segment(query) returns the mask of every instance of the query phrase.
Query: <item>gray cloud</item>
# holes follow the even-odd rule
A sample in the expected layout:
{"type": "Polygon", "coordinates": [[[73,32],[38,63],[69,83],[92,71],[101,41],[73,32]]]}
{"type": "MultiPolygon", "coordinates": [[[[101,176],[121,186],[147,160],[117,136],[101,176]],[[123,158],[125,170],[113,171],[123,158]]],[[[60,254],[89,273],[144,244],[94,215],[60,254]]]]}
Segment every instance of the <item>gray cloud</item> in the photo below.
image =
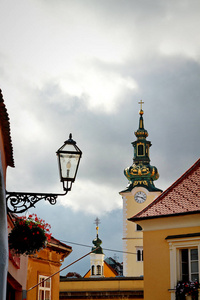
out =
{"type": "MultiPolygon", "coordinates": [[[[123,174],[124,169],[132,164],[133,152],[131,142],[135,140],[134,132],[138,127],[139,100],[144,99],[144,122],[152,145],[150,153],[151,161],[159,170],[160,178],[156,183],[157,188],[165,189],[193,164],[199,158],[199,129],[200,93],[199,40],[197,36],[199,25],[199,1],[166,1],[85,1],[39,1],[16,7],[10,10],[6,1],[1,2],[0,15],[4,21],[3,26],[0,30],[2,41],[0,52],[0,64],[1,86],[11,122],[11,129],[16,169],[8,169],[7,186],[10,191],[39,191],[54,192],[62,190],[58,177],[56,151],[68,137],[70,131],[83,153],[77,178],[72,190],[64,200],[60,199],[55,207],[44,204],[38,204],[37,213],[52,225],[52,231],[56,238],[86,244],[91,242],[95,235],[94,218],[98,215],[101,219],[101,237],[106,248],[121,248],[122,228],[122,202],[118,192],[126,187],[128,181],[123,174]],[[38,20],[32,27],[30,20],[38,20]],[[5,19],[6,13],[9,9],[9,18],[5,19]],[[58,216],[62,226],[57,222],[58,216]],[[20,22],[15,22],[21,17],[20,22]]],[[[70,260],[82,254],[82,249],[73,245],[74,252],[70,260]]],[[[77,267],[84,275],[88,268],[88,263],[77,267]]]]}

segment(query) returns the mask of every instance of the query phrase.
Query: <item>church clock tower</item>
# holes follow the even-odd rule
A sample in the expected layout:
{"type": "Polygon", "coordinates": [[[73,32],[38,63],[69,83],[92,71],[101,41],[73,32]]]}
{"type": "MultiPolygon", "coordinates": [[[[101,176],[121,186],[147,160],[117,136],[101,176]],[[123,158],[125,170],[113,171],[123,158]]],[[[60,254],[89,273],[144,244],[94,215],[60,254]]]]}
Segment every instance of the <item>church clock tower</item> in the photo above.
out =
{"type": "Polygon", "coordinates": [[[138,225],[128,221],[128,219],[143,209],[152,202],[155,198],[159,196],[162,191],[154,186],[154,181],[158,179],[159,175],[156,167],[150,165],[149,150],[151,146],[151,142],[147,140],[148,134],[147,130],[144,129],[144,125],[142,105],[142,100],[138,103],[141,105],[139,113],[139,127],[135,134],[137,139],[132,143],[134,150],[133,164],[124,170],[125,175],[129,181],[128,187],[119,193],[123,199],[123,249],[124,253],[123,258],[123,276],[143,276],[143,237],[142,228],[138,225]]]}

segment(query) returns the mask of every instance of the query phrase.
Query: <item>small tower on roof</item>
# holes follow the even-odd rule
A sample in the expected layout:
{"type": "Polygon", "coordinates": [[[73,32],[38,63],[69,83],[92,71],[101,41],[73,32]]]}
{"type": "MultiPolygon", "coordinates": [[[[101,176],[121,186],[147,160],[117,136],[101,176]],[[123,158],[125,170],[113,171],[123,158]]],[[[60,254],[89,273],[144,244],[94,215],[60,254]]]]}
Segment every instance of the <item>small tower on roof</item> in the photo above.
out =
{"type": "Polygon", "coordinates": [[[103,250],[101,246],[102,242],[98,235],[99,226],[98,225],[100,224],[100,220],[98,217],[95,219],[96,229],[96,237],[92,242],[94,246],[92,247],[92,251],[93,251],[90,255],[90,261],[91,273],[91,277],[104,277],[104,256],[103,250]]]}

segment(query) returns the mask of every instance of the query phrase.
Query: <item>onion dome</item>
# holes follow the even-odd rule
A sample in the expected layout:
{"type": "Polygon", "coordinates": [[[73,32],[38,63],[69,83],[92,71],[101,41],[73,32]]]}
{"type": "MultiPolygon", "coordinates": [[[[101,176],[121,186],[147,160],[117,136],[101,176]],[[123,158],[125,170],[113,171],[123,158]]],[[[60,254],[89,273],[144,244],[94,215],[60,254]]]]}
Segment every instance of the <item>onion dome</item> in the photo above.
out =
{"type": "Polygon", "coordinates": [[[92,242],[94,244],[94,248],[93,246],[92,249],[93,253],[99,254],[103,254],[103,250],[101,246],[102,242],[100,238],[99,240],[98,233],[96,237],[92,242]]]}
{"type": "Polygon", "coordinates": [[[99,254],[103,254],[103,249],[101,247],[102,241],[103,240],[99,239],[98,235],[98,231],[99,229],[98,225],[100,222],[100,221],[97,217],[95,221],[95,222],[97,226],[96,227],[96,232],[97,230],[96,238],[91,242],[94,244],[94,248],[93,246],[92,249],[93,253],[99,254]]]}

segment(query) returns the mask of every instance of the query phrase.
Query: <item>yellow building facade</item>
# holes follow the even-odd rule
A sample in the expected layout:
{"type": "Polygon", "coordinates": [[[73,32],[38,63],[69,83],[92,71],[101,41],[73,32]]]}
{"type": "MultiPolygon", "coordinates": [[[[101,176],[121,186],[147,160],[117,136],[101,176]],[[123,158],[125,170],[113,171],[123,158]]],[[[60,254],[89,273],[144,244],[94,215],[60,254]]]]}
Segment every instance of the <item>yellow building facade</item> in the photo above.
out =
{"type": "Polygon", "coordinates": [[[128,278],[124,277],[118,278],[119,277],[103,278],[97,278],[99,279],[91,278],[67,279],[63,277],[60,281],[60,300],[65,300],[74,299],[78,300],[85,299],[111,299],[115,300],[120,299],[130,299],[130,298],[138,300],[143,298],[143,278],[128,278]]]}
{"type": "Polygon", "coordinates": [[[193,284],[199,280],[200,260],[199,261],[200,251],[200,163],[200,159],[187,171],[170,187],[165,191],[153,202],[147,207],[130,219],[140,225],[143,229],[144,255],[144,299],[149,300],[170,300],[181,299],[176,297],[180,296],[179,285],[188,286],[181,291],[184,295],[185,299],[200,299],[200,294],[194,298],[190,295],[189,289],[193,284]]]}

